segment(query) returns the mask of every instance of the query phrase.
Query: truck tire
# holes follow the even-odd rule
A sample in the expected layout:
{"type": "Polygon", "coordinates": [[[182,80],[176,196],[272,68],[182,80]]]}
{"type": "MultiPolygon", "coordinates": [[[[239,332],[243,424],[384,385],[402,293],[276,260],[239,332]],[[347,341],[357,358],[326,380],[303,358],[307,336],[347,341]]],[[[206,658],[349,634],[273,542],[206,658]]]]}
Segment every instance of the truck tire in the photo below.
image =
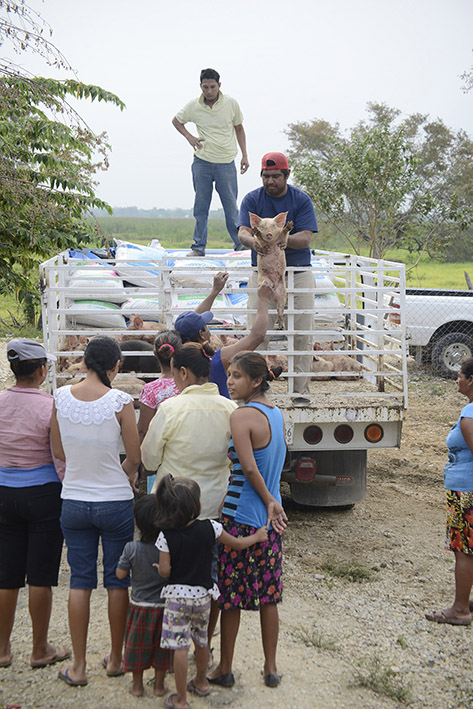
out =
{"type": "Polygon", "coordinates": [[[452,378],[457,377],[462,361],[473,356],[473,336],[460,332],[452,332],[446,334],[437,340],[432,348],[432,355],[431,359],[433,371],[443,377],[452,378]]]}

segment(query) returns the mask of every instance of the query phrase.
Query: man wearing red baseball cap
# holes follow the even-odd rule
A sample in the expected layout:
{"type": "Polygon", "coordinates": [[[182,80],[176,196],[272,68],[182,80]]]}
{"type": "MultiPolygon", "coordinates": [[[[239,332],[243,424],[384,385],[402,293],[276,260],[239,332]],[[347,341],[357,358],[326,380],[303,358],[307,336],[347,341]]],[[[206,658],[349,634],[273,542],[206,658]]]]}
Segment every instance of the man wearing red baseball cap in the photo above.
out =
{"type": "MultiPolygon", "coordinates": [[[[294,285],[296,289],[305,289],[307,292],[294,295],[294,309],[312,312],[294,315],[294,329],[302,331],[313,331],[314,287],[314,280],[311,268],[310,242],[313,233],[318,231],[314,208],[310,197],[301,190],[287,183],[290,173],[287,158],[283,153],[271,152],[262,157],[261,174],[263,186],[248,193],[242,200],[238,224],[238,236],[242,245],[252,249],[252,266],[257,266],[257,256],[254,237],[251,230],[249,212],[254,213],[263,218],[272,218],[283,212],[288,212],[287,221],[293,221],[293,228],[288,236],[285,252],[287,267],[301,267],[294,274],[294,285]]],[[[296,356],[294,360],[295,373],[311,372],[313,339],[310,335],[296,335],[294,339],[295,350],[308,352],[308,354],[296,356]]],[[[305,394],[309,392],[310,376],[295,378],[294,389],[297,394],[305,394]]],[[[252,309],[256,308],[256,293],[249,293],[248,307],[252,309]]],[[[248,284],[248,288],[255,288],[257,283],[257,274],[255,270],[251,275],[248,284]]],[[[275,315],[270,315],[269,330],[274,326],[275,315]]],[[[268,343],[266,339],[260,348],[268,349],[268,343]]],[[[305,403],[302,397],[299,403],[305,403]]]]}

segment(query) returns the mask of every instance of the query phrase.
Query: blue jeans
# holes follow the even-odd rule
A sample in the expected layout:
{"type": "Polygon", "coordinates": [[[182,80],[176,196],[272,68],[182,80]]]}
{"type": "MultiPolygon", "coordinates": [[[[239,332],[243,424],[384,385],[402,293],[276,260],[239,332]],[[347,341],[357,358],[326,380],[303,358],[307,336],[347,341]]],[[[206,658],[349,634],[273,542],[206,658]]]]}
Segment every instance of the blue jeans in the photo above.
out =
{"type": "Polygon", "coordinates": [[[192,173],[195,196],[193,214],[196,221],[193,238],[194,242],[191,247],[194,250],[205,252],[207,241],[207,227],[208,217],[213,191],[213,182],[220,197],[225,216],[226,227],[235,247],[240,247],[237,228],[238,212],[236,201],[238,192],[237,175],[235,163],[211,163],[194,156],[192,167],[192,173]]]}
{"type": "Polygon", "coordinates": [[[130,584],[129,576],[122,580],[116,578],[115,570],[126,543],[133,540],[134,532],[133,499],[108,502],[93,502],[65,499],[62,503],[62,508],[60,521],[67,548],[68,561],[71,571],[70,587],[74,589],[92,589],[97,587],[97,561],[99,540],[101,537],[103,553],[103,575],[105,588],[127,588],[130,584]]]}

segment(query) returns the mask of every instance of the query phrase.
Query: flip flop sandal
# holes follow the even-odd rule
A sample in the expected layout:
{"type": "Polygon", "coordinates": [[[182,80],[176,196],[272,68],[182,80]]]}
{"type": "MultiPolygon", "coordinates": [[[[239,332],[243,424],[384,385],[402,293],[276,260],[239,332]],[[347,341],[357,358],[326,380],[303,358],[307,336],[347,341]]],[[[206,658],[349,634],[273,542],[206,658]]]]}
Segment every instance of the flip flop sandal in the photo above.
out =
{"type": "MultiPolygon", "coordinates": [[[[175,705],[173,699],[177,697],[177,693],[172,693],[174,694],[169,695],[164,702],[164,706],[168,709],[175,709],[175,705]]],[[[191,705],[188,702],[188,705],[187,703],[188,709],[191,709],[191,705]]]]}
{"type": "Polygon", "coordinates": [[[64,646],[57,650],[54,656],[47,661],[31,662],[30,666],[35,669],[39,668],[43,668],[65,660],[71,658],[71,653],[69,649],[64,646]]]}
{"type": "Polygon", "coordinates": [[[211,692],[209,685],[206,690],[202,690],[197,687],[194,683],[194,679],[191,679],[188,683],[187,687],[188,691],[195,694],[200,697],[204,697],[209,695],[211,692]]]}
{"type": "Polygon", "coordinates": [[[69,675],[70,665],[63,671],[59,671],[58,678],[62,680],[67,684],[74,687],[81,686],[85,686],[89,683],[87,680],[81,681],[77,680],[73,680],[69,675]]]}
{"type": "MultiPolygon", "coordinates": [[[[123,662],[121,667],[120,670],[109,672],[108,670],[106,673],[108,677],[116,677],[123,676],[125,673],[123,667],[123,662]]],[[[107,670],[109,655],[107,655],[103,658],[102,662],[102,666],[107,670]]]]}
{"type": "Polygon", "coordinates": [[[458,618],[453,616],[449,616],[443,611],[437,611],[432,613],[426,613],[425,616],[427,620],[439,623],[440,624],[448,624],[458,626],[469,626],[472,622],[472,617],[458,618]]]}

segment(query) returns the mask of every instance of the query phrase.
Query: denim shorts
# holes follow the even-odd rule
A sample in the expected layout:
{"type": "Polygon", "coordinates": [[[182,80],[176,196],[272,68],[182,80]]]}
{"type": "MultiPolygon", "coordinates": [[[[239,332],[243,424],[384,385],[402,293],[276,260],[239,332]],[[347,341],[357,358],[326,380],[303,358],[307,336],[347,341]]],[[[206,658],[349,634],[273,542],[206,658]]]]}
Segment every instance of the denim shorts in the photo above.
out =
{"type": "Polygon", "coordinates": [[[103,582],[105,588],[128,588],[130,584],[129,576],[121,580],[117,578],[115,573],[118,562],[126,543],[133,540],[134,532],[133,499],[108,502],[90,502],[66,499],[62,502],[62,509],[60,521],[67,548],[67,558],[71,570],[70,589],[93,589],[97,587],[97,563],[99,540],[101,538],[103,554],[103,582]]]}

